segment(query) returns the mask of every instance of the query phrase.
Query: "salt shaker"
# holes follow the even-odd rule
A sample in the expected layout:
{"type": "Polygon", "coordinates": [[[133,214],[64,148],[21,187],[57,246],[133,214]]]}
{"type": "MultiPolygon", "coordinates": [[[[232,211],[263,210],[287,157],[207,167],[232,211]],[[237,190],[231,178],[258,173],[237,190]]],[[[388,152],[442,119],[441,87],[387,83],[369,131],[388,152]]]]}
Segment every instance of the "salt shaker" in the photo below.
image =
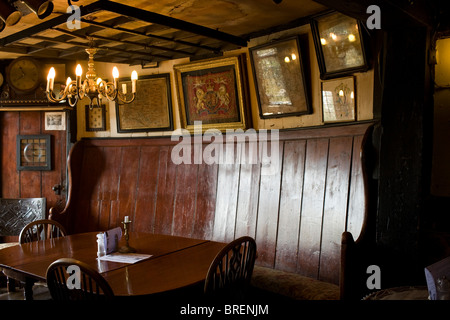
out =
{"type": "Polygon", "coordinates": [[[104,237],[105,237],[104,233],[98,233],[97,236],[97,244],[98,248],[97,253],[98,258],[105,255],[105,241],[104,237]]]}

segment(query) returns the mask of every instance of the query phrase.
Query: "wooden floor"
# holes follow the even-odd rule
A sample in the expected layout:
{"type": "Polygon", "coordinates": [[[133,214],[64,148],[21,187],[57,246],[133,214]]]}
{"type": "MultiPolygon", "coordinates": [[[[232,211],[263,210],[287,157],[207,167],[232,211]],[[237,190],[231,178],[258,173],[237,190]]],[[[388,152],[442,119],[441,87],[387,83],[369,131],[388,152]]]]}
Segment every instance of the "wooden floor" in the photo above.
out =
{"type": "MultiPolygon", "coordinates": [[[[0,291],[0,300],[24,300],[24,293],[23,288],[17,288],[15,292],[7,292],[7,289],[1,286],[0,291]]],[[[48,290],[45,286],[36,285],[33,289],[33,294],[34,300],[49,300],[52,298],[51,297],[48,290]]]]}

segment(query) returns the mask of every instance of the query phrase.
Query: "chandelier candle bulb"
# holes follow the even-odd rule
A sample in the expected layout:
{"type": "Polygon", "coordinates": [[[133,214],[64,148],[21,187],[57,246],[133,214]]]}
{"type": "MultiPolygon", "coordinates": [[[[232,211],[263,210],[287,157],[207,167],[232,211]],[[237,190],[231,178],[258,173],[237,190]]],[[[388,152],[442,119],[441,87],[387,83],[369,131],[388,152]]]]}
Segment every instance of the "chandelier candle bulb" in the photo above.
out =
{"type": "Polygon", "coordinates": [[[76,78],[77,86],[80,87],[81,87],[81,82],[82,68],[80,64],[78,64],[76,68],[76,78]]]}
{"type": "Polygon", "coordinates": [[[132,85],[132,93],[136,93],[136,84],[138,77],[138,75],[136,71],[134,69],[131,75],[132,85]]]}
{"type": "Polygon", "coordinates": [[[129,223],[130,222],[129,217],[130,216],[125,216],[124,218],[124,222],[127,223],[129,223]]]}
{"type": "Polygon", "coordinates": [[[55,70],[53,67],[51,67],[48,74],[47,81],[47,92],[52,91],[54,86],[55,70]]]}
{"type": "Polygon", "coordinates": [[[115,65],[112,71],[114,82],[107,82],[98,77],[97,76],[94,65],[94,55],[98,50],[92,46],[84,50],[89,54],[88,67],[86,74],[86,79],[82,79],[83,70],[80,64],[77,65],[76,70],[76,78],[74,82],[68,78],[64,92],[61,93],[61,97],[57,98],[52,91],[53,88],[55,75],[54,68],[51,68],[47,80],[47,97],[50,102],[61,102],[68,97],[67,102],[72,108],[76,107],[78,101],[83,99],[86,97],[90,99],[89,106],[91,109],[94,105],[95,100],[97,100],[97,105],[101,105],[101,100],[104,96],[110,101],[116,101],[124,104],[128,104],[134,101],[136,97],[136,88],[137,74],[134,70],[131,76],[132,80],[132,95],[130,99],[126,97],[127,89],[124,84],[122,87],[123,95],[118,86],[119,71],[115,65]]]}
{"type": "Polygon", "coordinates": [[[116,89],[117,87],[117,80],[119,77],[119,72],[116,66],[114,66],[113,70],[114,86],[116,89]]]}
{"type": "Polygon", "coordinates": [[[70,77],[68,77],[66,82],[66,86],[69,93],[68,96],[70,99],[72,96],[70,93],[70,87],[72,80],[70,77]]]}

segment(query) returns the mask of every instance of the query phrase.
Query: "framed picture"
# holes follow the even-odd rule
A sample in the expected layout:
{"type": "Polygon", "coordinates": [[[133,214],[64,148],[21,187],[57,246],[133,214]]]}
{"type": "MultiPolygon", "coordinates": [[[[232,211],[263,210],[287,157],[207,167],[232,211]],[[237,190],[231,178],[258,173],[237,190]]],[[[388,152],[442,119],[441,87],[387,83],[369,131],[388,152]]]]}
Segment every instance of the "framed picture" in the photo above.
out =
{"type": "Polygon", "coordinates": [[[321,79],[328,79],[351,74],[356,72],[369,70],[361,31],[363,26],[355,19],[337,12],[335,13],[321,15],[311,20],[311,27],[319,66],[321,79]]]}
{"type": "Polygon", "coordinates": [[[298,36],[250,48],[251,60],[258,100],[259,110],[261,118],[270,118],[302,115],[311,113],[311,109],[309,96],[305,80],[301,52],[299,45],[299,41],[298,36]]]}
{"type": "Polygon", "coordinates": [[[91,108],[89,105],[85,105],[85,115],[86,131],[92,132],[95,131],[105,131],[106,129],[106,107],[103,103],[103,105],[95,105],[91,108]]]}
{"type": "Polygon", "coordinates": [[[46,112],[45,115],[45,130],[65,130],[66,128],[66,113],[64,112],[46,112]]]}
{"type": "Polygon", "coordinates": [[[51,170],[51,144],[50,135],[17,135],[17,170],[51,170]]]}
{"type": "MultiPolygon", "coordinates": [[[[119,133],[132,132],[169,131],[173,130],[172,101],[171,96],[170,73],[161,74],[141,76],[137,81],[136,88],[137,93],[136,98],[131,104],[122,104],[116,103],[117,130],[119,133]]],[[[131,92],[131,78],[124,78],[119,80],[118,88],[122,89],[125,84],[127,92],[131,92]]]]}
{"type": "Polygon", "coordinates": [[[201,122],[203,132],[209,129],[216,129],[220,130],[233,129],[246,129],[249,123],[248,116],[246,109],[246,96],[245,92],[246,84],[241,65],[243,62],[241,56],[234,56],[224,58],[207,60],[186,64],[174,66],[177,83],[181,123],[182,127],[194,133],[194,124],[201,122]]]}
{"type": "Polygon", "coordinates": [[[323,119],[324,123],[352,121],[356,121],[355,105],[356,97],[354,83],[354,76],[346,77],[346,78],[329,80],[322,82],[322,103],[323,119]]]}

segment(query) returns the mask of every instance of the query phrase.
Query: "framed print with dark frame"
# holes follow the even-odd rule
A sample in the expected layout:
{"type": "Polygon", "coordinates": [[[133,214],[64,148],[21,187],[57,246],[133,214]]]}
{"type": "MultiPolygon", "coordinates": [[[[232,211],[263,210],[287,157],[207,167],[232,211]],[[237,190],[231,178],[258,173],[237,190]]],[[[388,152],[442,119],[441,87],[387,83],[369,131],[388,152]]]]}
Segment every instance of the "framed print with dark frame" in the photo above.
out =
{"type": "MultiPolygon", "coordinates": [[[[170,81],[170,73],[147,75],[142,76],[137,80],[136,89],[136,98],[131,104],[120,104],[116,102],[117,131],[120,133],[131,132],[170,131],[173,129],[172,103],[170,81]]],[[[131,78],[124,78],[119,80],[118,87],[121,89],[126,88],[127,92],[131,92],[131,78]]]]}
{"type": "Polygon", "coordinates": [[[50,135],[17,135],[16,141],[17,145],[17,170],[51,170],[51,142],[50,135]]]}
{"type": "Polygon", "coordinates": [[[348,75],[357,72],[367,71],[369,68],[367,61],[362,33],[362,25],[358,20],[340,13],[335,12],[317,16],[311,20],[311,26],[320,72],[321,79],[328,79],[348,75]]]}
{"type": "Polygon", "coordinates": [[[271,118],[302,115],[311,113],[311,108],[309,96],[304,74],[302,56],[299,44],[299,38],[296,36],[254,47],[249,49],[257,94],[260,116],[262,118],[271,118]]]}
{"type": "Polygon", "coordinates": [[[101,131],[105,131],[106,129],[106,105],[102,104],[103,105],[93,105],[91,108],[89,105],[85,105],[85,117],[86,131],[90,132],[101,131]]]}
{"type": "Polygon", "coordinates": [[[324,123],[328,123],[352,121],[356,121],[356,96],[353,76],[349,77],[323,81],[322,84],[322,105],[323,119],[324,123]]]}
{"type": "Polygon", "coordinates": [[[228,129],[246,129],[249,123],[248,114],[246,108],[246,79],[242,71],[242,66],[243,60],[241,56],[234,56],[230,57],[207,60],[174,66],[177,83],[177,89],[180,107],[180,116],[182,128],[186,129],[193,134],[194,130],[194,123],[201,121],[203,132],[209,129],[216,129],[222,131],[228,129]]]}

